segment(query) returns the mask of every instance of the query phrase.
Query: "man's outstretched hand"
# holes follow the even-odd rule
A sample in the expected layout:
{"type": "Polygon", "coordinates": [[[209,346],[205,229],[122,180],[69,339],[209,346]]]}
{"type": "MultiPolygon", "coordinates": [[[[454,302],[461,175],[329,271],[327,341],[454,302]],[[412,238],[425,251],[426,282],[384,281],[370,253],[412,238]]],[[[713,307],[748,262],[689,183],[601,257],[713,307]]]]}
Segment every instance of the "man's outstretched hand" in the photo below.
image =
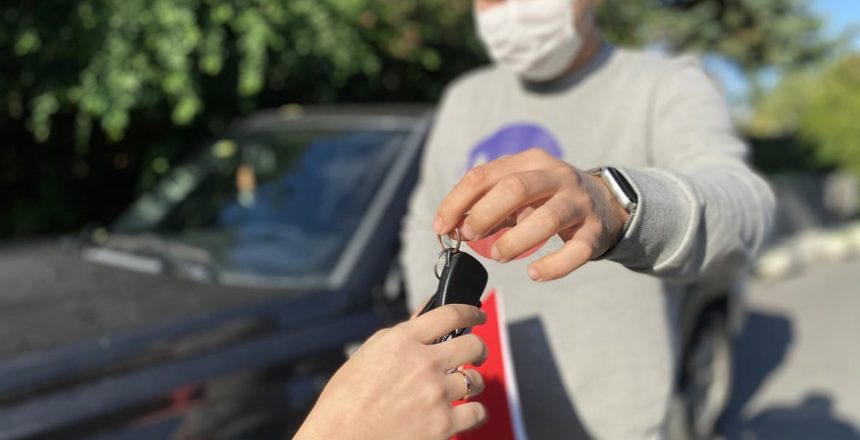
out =
{"type": "Polygon", "coordinates": [[[491,234],[502,226],[513,226],[492,245],[491,252],[492,258],[501,262],[509,261],[558,234],[566,243],[562,248],[529,265],[529,276],[536,281],[552,280],[565,276],[595,257],[600,256],[616,244],[628,214],[611,193],[600,176],[591,176],[537,147],[514,155],[507,156],[471,169],[444,199],[439,208],[433,226],[438,234],[448,234],[458,225],[465,240],[476,240],[491,234]]]}

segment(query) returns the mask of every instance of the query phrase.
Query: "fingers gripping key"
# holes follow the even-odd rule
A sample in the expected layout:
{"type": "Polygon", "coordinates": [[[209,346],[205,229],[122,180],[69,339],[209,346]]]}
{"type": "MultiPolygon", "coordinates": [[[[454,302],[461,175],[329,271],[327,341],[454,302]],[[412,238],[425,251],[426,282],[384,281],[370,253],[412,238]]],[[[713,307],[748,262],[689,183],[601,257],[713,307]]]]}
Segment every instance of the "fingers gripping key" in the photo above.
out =
{"type": "MultiPolygon", "coordinates": [[[[477,259],[466,253],[459,251],[459,241],[458,246],[454,248],[444,248],[439,257],[445,257],[445,264],[441,274],[436,273],[439,280],[437,290],[419,314],[419,316],[441,306],[448,304],[465,304],[480,307],[480,299],[487,283],[488,275],[486,270],[477,259]]],[[[438,343],[465,333],[466,329],[459,329],[435,341],[438,343]]]]}

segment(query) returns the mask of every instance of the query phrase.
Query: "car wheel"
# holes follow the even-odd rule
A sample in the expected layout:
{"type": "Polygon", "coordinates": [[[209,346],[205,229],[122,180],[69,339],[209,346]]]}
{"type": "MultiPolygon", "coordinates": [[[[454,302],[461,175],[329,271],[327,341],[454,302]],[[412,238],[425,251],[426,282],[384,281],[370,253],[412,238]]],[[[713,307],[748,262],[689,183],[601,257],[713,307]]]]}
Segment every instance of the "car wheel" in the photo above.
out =
{"type": "Polygon", "coordinates": [[[683,359],[680,384],[672,399],[667,425],[668,437],[673,440],[702,440],[711,438],[717,421],[727,405],[732,385],[732,347],[730,334],[725,315],[722,311],[712,309],[706,311],[699,323],[683,359]]]}

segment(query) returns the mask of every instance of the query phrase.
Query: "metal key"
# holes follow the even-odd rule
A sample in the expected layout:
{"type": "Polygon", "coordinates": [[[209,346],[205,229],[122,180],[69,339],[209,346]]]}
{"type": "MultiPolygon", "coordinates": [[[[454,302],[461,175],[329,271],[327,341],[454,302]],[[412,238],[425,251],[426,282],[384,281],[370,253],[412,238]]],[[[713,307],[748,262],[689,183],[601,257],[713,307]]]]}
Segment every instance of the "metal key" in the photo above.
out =
{"type": "MultiPolygon", "coordinates": [[[[439,282],[437,290],[419,314],[419,316],[436,308],[448,304],[466,304],[481,307],[480,298],[486,286],[488,275],[486,270],[477,259],[466,253],[459,251],[460,242],[458,229],[458,238],[456,247],[447,247],[443,245],[443,250],[440,254],[439,258],[445,257],[445,264],[441,274],[438,273],[438,262],[435,270],[439,282]]],[[[467,329],[458,329],[439,339],[435,343],[443,342],[448,339],[462,335],[467,329]]]]}

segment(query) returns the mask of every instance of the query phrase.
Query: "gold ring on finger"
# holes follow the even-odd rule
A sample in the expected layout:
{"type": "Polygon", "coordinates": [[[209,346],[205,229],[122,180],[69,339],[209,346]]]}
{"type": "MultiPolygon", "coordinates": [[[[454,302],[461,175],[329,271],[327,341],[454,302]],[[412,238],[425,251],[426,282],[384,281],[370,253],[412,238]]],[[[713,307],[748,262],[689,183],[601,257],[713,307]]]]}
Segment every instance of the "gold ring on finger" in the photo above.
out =
{"type": "Polygon", "coordinates": [[[472,381],[468,374],[463,370],[458,369],[453,372],[459,373],[462,377],[464,381],[466,388],[464,396],[460,400],[465,400],[469,398],[471,393],[472,385],[472,381]]]}

